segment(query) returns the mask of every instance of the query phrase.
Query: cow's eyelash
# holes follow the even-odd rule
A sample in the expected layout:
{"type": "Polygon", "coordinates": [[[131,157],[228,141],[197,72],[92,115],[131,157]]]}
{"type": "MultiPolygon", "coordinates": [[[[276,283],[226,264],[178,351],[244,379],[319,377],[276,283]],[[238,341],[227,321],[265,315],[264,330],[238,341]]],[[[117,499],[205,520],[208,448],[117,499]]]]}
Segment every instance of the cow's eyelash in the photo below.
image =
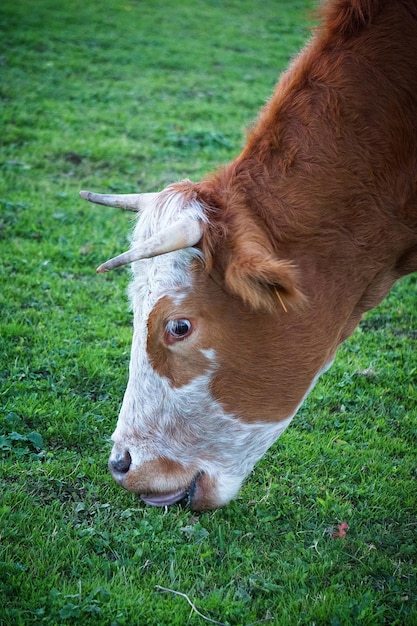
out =
{"type": "Polygon", "coordinates": [[[169,320],[166,325],[165,331],[172,339],[176,340],[180,340],[185,338],[191,333],[192,329],[192,324],[190,320],[183,318],[185,319],[181,319],[169,320]]]}

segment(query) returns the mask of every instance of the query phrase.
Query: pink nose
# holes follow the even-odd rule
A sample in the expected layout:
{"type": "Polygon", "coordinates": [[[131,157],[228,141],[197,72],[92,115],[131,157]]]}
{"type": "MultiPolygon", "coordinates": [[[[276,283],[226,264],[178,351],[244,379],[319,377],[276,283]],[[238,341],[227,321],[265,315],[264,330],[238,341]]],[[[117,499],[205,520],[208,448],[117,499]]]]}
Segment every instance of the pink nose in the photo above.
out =
{"type": "Polygon", "coordinates": [[[124,474],[128,472],[132,461],[130,453],[126,449],[123,454],[119,454],[113,458],[109,459],[109,468],[112,473],[122,473],[124,474]]]}

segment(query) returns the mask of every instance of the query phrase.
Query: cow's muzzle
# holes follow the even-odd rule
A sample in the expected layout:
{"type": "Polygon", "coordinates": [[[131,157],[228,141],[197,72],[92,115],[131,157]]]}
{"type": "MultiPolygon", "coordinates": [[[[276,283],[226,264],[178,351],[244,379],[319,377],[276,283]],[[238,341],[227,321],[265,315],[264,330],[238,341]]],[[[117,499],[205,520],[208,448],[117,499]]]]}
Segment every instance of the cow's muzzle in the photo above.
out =
{"type": "Polygon", "coordinates": [[[112,454],[108,464],[109,470],[116,482],[121,486],[131,491],[138,493],[143,503],[156,507],[161,507],[179,504],[193,508],[193,503],[198,483],[204,472],[198,471],[194,473],[186,472],[178,472],[178,464],[172,462],[167,464],[166,459],[160,468],[158,461],[143,464],[140,468],[132,468],[132,457],[127,449],[120,453],[112,454]],[[166,469],[159,475],[157,470],[166,469]],[[175,488],[182,483],[186,485],[179,488],[175,488]]]}
{"type": "Polygon", "coordinates": [[[123,454],[119,454],[113,458],[110,458],[109,463],[109,469],[112,474],[117,481],[117,475],[123,476],[125,474],[129,471],[132,461],[131,456],[128,450],[125,450],[123,454]]]}
{"type": "Polygon", "coordinates": [[[180,504],[186,507],[192,506],[193,498],[198,481],[204,472],[198,472],[187,489],[165,494],[140,494],[141,500],[146,504],[157,507],[168,506],[175,504],[180,504]]]}

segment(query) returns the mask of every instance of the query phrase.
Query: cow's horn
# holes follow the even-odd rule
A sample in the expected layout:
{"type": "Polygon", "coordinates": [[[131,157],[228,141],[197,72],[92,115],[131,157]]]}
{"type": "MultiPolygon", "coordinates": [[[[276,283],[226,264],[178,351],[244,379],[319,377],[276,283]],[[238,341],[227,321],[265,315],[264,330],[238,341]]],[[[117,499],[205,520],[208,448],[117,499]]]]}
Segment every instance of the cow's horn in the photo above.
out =
{"type": "Polygon", "coordinates": [[[97,204],[119,208],[136,212],[138,212],[144,209],[148,203],[155,199],[160,194],[156,193],[128,194],[100,194],[88,191],[80,191],[80,196],[84,199],[97,204]]]}
{"type": "Polygon", "coordinates": [[[139,245],[109,260],[98,267],[97,272],[102,273],[133,262],[142,259],[149,258],[193,246],[199,242],[202,236],[202,227],[200,221],[188,216],[180,219],[159,233],[149,238],[139,245]]]}

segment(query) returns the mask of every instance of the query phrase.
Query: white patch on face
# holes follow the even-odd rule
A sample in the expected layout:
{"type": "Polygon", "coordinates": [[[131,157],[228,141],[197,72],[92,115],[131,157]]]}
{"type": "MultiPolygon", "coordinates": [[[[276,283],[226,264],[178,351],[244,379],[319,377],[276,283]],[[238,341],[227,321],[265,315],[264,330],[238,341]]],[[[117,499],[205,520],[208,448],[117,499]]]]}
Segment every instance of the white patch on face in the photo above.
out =
{"type": "Polygon", "coordinates": [[[216,354],[215,350],[211,349],[201,349],[200,351],[206,358],[208,360],[214,363],[216,362],[216,354]]]}
{"type": "MultiPolygon", "coordinates": [[[[117,427],[113,439],[118,449],[128,448],[132,459],[131,469],[136,470],[143,463],[162,456],[176,461],[187,467],[193,467],[216,479],[218,503],[226,503],[235,496],[242,482],[257,462],[291,422],[291,417],[279,423],[246,423],[225,412],[212,396],[210,386],[212,372],[195,378],[192,382],[179,388],[172,388],[167,380],[157,375],[148,363],[142,362],[138,379],[132,369],[117,427]],[[141,387],[135,386],[138,381],[141,387]]],[[[138,346],[134,341],[132,355],[138,346]]]]}

